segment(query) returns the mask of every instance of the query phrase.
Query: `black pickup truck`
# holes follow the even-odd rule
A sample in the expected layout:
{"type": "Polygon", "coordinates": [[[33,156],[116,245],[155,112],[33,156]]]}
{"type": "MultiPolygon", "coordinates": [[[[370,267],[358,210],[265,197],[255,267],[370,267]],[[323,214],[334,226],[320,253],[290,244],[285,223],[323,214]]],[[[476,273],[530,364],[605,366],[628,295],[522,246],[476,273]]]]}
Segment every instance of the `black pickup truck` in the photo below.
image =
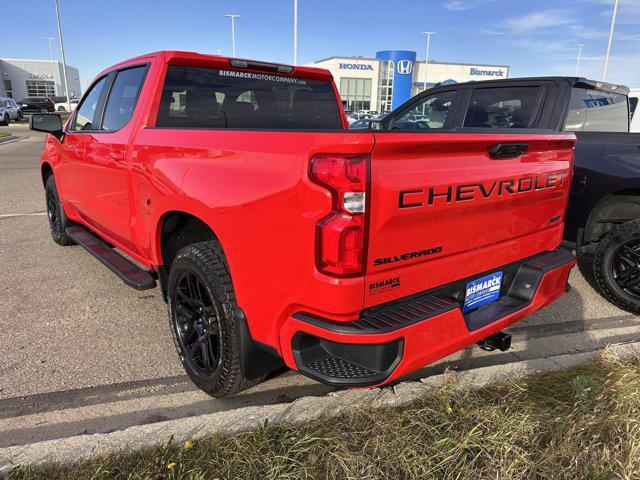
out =
{"type": "MultiPolygon", "coordinates": [[[[575,77],[534,77],[438,85],[414,97],[379,122],[374,122],[370,128],[407,131],[460,132],[484,131],[491,128],[507,133],[526,129],[575,132],[578,140],[575,150],[575,168],[564,236],[565,243],[583,257],[593,259],[593,273],[601,293],[614,304],[633,313],[640,313],[640,134],[629,133],[629,88],[575,77]]],[[[503,154],[519,156],[526,144],[503,154]]]]}

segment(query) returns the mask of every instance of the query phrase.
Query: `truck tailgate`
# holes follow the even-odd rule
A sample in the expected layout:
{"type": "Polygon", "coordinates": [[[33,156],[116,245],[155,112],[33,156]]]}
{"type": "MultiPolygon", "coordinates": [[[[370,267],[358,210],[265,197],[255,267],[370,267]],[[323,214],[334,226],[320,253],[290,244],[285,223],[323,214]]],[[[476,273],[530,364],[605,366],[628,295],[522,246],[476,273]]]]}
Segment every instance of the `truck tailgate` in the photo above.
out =
{"type": "Polygon", "coordinates": [[[571,134],[539,134],[405,133],[391,132],[375,132],[375,145],[371,157],[371,189],[365,306],[371,306],[490,270],[558,246],[561,240],[563,221],[570,185],[575,137],[571,134]]]}

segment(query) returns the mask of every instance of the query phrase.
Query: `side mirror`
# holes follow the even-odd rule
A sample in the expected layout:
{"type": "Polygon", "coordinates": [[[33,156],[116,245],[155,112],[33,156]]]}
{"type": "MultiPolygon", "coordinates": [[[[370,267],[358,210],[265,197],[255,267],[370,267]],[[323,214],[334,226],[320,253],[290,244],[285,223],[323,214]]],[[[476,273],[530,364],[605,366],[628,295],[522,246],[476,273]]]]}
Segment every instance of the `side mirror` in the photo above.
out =
{"type": "Polygon", "coordinates": [[[43,114],[33,113],[30,118],[29,127],[32,130],[50,133],[59,139],[62,137],[63,131],[63,124],[60,115],[56,114],[43,114]]]}
{"type": "Polygon", "coordinates": [[[380,120],[374,120],[370,121],[370,127],[368,127],[372,130],[382,130],[384,129],[384,125],[382,121],[380,120]]]}

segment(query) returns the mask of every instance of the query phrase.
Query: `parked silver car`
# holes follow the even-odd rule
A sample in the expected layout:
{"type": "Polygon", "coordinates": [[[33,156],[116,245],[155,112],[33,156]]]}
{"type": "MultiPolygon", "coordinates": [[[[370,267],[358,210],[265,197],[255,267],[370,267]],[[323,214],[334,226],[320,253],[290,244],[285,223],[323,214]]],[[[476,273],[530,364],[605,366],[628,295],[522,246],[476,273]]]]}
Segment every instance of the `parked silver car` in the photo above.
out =
{"type": "Polygon", "coordinates": [[[0,125],[7,125],[13,120],[18,120],[22,119],[22,114],[21,107],[12,98],[4,97],[0,97],[0,125]]]}

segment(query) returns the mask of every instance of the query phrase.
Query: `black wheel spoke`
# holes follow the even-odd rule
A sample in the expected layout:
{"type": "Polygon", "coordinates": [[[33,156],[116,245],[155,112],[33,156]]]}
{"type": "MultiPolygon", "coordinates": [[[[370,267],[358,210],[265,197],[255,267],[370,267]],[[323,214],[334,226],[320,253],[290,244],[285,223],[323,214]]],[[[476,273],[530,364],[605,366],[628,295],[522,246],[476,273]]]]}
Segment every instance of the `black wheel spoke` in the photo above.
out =
{"type": "Polygon", "coordinates": [[[632,260],[636,264],[640,263],[640,252],[638,251],[634,248],[628,245],[624,245],[621,250],[625,255],[625,256],[632,260]]]}
{"type": "Polygon", "coordinates": [[[635,268],[637,262],[625,251],[621,251],[618,255],[619,260],[620,260],[627,266],[632,267],[630,268],[635,268]]]}
{"type": "Polygon", "coordinates": [[[209,341],[205,339],[199,344],[201,353],[202,362],[205,369],[210,369],[212,366],[212,362],[211,353],[209,347],[209,341]]]}
{"type": "Polygon", "coordinates": [[[198,286],[198,281],[196,275],[191,272],[188,276],[188,288],[189,294],[192,299],[198,303],[202,302],[198,286]]]}
{"type": "Polygon", "coordinates": [[[181,301],[187,304],[192,307],[197,307],[197,302],[187,294],[180,289],[177,290],[178,296],[179,296],[181,301]]]}
{"type": "Polygon", "coordinates": [[[619,281],[621,287],[626,289],[628,288],[632,288],[640,284],[640,272],[634,272],[634,273],[619,281]]]}
{"type": "Polygon", "coordinates": [[[196,338],[196,332],[191,323],[190,323],[186,325],[185,324],[185,328],[182,334],[182,339],[184,344],[192,344],[193,342],[196,338]]]}

